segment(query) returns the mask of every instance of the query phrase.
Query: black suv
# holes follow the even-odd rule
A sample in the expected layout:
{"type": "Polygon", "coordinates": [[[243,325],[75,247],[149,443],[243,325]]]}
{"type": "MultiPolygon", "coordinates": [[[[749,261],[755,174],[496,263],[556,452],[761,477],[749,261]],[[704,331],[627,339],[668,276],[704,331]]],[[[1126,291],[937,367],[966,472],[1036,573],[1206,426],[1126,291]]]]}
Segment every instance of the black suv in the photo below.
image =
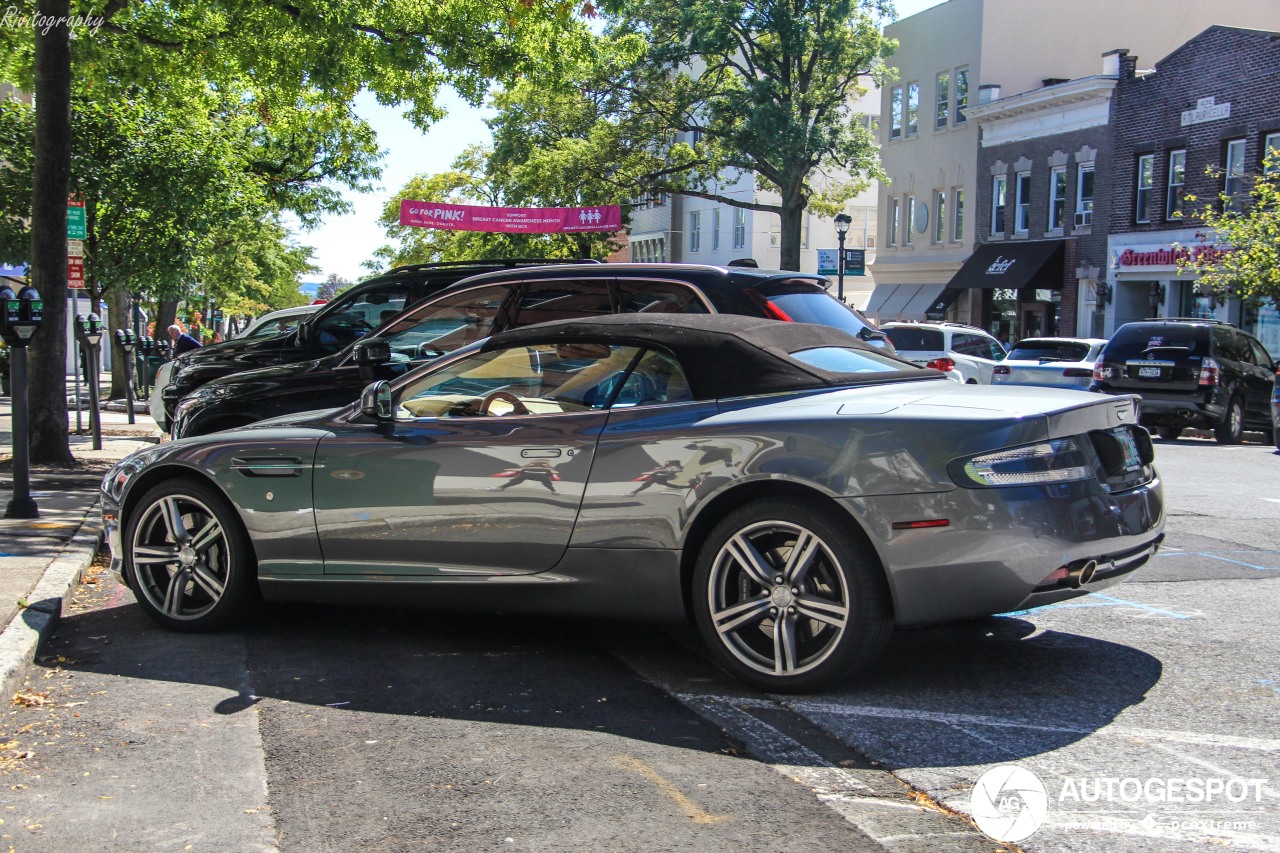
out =
{"type": "Polygon", "coordinates": [[[342,351],[357,339],[383,325],[387,320],[460,280],[484,272],[552,263],[546,259],[498,259],[494,260],[444,262],[398,267],[347,289],[291,331],[268,337],[238,339],[188,352],[176,361],[170,383],[162,392],[165,420],[171,422],[178,400],[212,379],[255,368],[313,360],[342,351]]]}
{"type": "Polygon", "coordinates": [[[1271,398],[1277,365],[1259,341],[1231,325],[1213,320],[1173,318],[1133,322],[1121,326],[1109,340],[1096,363],[1090,390],[1112,394],[1139,394],[1141,424],[1155,428],[1162,439],[1175,440],[1185,427],[1212,428],[1219,443],[1238,444],[1245,429],[1255,429],[1273,437],[1271,398]]]}
{"type": "Polygon", "coordinates": [[[593,266],[546,266],[477,275],[457,284],[397,316],[360,341],[331,356],[308,362],[245,372],[208,383],[180,401],[171,431],[175,438],[204,434],[276,416],[346,405],[371,381],[393,377],[444,354],[497,332],[548,321],[621,313],[724,313],[828,325],[843,329],[872,345],[894,351],[886,336],[826,291],[827,279],[805,273],[673,264],[608,264],[593,266]]]}

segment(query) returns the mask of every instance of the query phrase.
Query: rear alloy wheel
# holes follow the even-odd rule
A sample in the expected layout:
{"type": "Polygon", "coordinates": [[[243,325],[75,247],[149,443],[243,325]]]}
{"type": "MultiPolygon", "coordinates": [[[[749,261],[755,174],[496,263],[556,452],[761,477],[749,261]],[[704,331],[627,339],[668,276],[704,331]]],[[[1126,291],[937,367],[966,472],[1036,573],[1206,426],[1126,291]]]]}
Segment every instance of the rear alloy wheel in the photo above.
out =
{"type": "Polygon", "coordinates": [[[768,499],[748,504],[727,515],[713,530],[700,553],[694,579],[695,613],[701,635],[720,664],[744,682],[774,692],[805,691],[856,671],[873,660],[887,641],[894,626],[881,568],[846,527],[852,520],[834,520],[832,511],[816,502],[793,499],[768,499]]]}
{"type": "Polygon", "coordinates": [[[1179,438],[1183,431],[1183,427],[1171,426],[1162,426],[1157,428],[1157,433],[1161,439],[1172,441],[1179,438]]]}
{"type": "Polygon", "coordinates": [[[124,533],[124,566],[141,607],[151,618],[174,631],[197,632],[217,629],[242,616],[252,581],[251,546],[233,509],[221,495],[205,484],[181,479],[159,484],[145,493],[131,514],[124,533]]]}
{"type": "Polygon", "coordinates": [[[1244,408],[1241,399],[1237,396],[1233,396],[1229,403],[1221,421],[1214,429],[1215,438],[1219,443],[1228,444],[1238,444],[1242,442],[1244,421],[1244,408]]]}

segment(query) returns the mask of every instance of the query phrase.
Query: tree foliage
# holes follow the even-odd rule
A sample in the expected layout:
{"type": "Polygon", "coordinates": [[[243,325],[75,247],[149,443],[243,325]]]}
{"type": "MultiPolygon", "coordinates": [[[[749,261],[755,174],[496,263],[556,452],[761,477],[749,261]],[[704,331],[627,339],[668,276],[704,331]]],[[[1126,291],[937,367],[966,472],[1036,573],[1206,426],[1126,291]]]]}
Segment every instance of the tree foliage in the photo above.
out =
{"type": "MultiPolygon", "coordinates": [[[[1227,245],[1230,250],[1211,254],[1194,253],[1179,266],[1197,270],[1201,286],[1210,287],[1223,302],[1229,295],[1259,303],[1269,299],[1280,308],[1280,153],[1273,149],[1266,158],[1263,172],[1251,178],[1247,203],[1221,195],[1217,205],[1206,205],[1196,214],[1203,229],[1198,234],[1205,243],[1212,237],[1213,242],[1227,245]]],[[[1198,200],[1192,195],[1188,200],[1194,203],[1198,200]]]]}
{"type": "Polygon", "coordinates": [[[837,213],[848,199],[865,189],[869,179],[883,177],[871,128],[852,120],[850,107],[868,83],[883,83],[888,73],[885,61],[896,45],[880,32],[893,7],[881,0],[614,0],[605,6],[617,19],[611,33],[641,35],[650,47],[644,62],[620,80],[628,93],[628,134],[637,139],[657,139],[664,130],[692,135],[666,150],[667,164],[645,176],[650,187],[779,214],[781,218],[782,267],[798,269],[803,210],[811,205],[821,213],[837,213]],[[721,193],[717,186],[725,174],[754,173],[758,188],[778,200],[764,203],[721,193]]]}

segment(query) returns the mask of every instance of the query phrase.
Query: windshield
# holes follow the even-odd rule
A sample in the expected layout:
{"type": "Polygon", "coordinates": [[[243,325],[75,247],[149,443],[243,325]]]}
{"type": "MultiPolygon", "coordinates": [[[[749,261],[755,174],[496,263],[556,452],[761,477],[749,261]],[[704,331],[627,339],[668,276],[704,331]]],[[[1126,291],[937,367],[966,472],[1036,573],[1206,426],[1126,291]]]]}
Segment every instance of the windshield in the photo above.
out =
{"type": "Polygon", "coordinates": [[[1016,360],[1073,361],[1083,361],[1088,357],[1091,346],[1087,343],[1076,341],[1056,341],[1029,339],[1018,342],[1009,353],[1008,358],[1016,360]]]}
{"type": "Polygon", "coordinates": [[[835,299],[817,284],[809,281],[793,281],[789,282],[767,282],[756,289],[757,293],[764,298],[773,310],[768,313],[778,319],[785,319],[793,322],[818,324],[837,328],[871,343],[884,343],[886,337],[868,320],[861,317],[851,308],[835,299]]]}
{"type": "Polygon", "coordinates": [[[876,353],[844,347],[819,347],[791,353],[792,358],[820,369],[837,373],[856,373],[897,372],[912,369],[900,360],[876,353]]]}

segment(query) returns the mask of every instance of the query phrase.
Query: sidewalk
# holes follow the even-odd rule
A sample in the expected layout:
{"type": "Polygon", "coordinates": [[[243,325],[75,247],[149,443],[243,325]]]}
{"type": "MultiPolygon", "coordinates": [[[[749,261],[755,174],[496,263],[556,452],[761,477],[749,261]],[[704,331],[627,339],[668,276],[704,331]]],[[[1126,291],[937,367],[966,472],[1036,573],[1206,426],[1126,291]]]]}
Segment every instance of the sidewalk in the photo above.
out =
{"type": "Polygon", "coordinates": [[[34,465],[29,484],[40,514],[36,519],[4,519],[3,512],[13,494],[11,398],[0,396],[0,458],[6,462],[0,470],[0,703],[5,703],[17,688],[22,669],[34,658],[40,640],[52,630],[61,612],[63,600],[93,560],[103,536],[98,511],[98,484],[109,465],[135,451],[158,442],[162,433],[150,416],[135,410],[135,424],[129,424],[121,403],[102,403],[120,411],[102,411],[102,450],[93,450],[86,407],[82,417],[85,435],[74,435],[76,416],[73,408],[69,413],[69,438],[73,455],[82,464],[79,470],[45,471],[34,465]]]}

